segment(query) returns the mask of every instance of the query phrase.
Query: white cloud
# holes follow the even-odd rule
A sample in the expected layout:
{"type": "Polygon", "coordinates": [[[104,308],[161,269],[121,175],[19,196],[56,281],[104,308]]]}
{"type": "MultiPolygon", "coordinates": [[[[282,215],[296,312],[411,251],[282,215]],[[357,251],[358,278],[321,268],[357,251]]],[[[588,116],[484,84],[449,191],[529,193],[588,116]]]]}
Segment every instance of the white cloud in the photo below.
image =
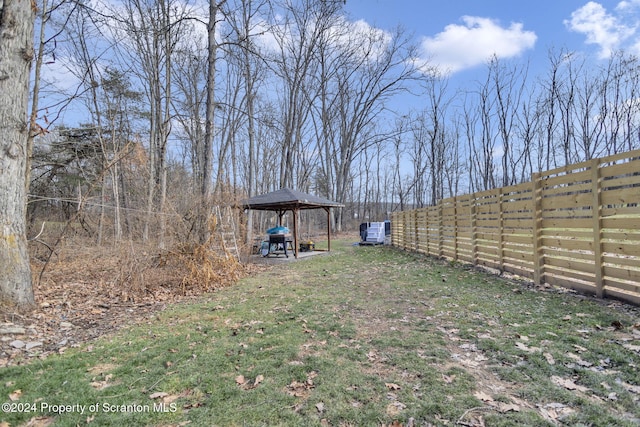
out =
{"type": "Polygon", "coordinates": [[[640,6],[640,0],[632,0],[626,1],[622,1],[617,4],[616,9],[621,11],[630,10],[636,7],[640,6]]]}
{"type": "Polygon", "coordinates": [[[444,31],[432,37],[423,38],[421,44],[423,55],[429,60],[430,64],[435,65],[444,72],[452,73],[484,63],[494,55],[500,58],[507,58],[517,56],[526,50],[534,47],[537,37],[533,31],[524,31],[522,23],[513,23],[507,28],[500,26],[498,22],[489,18],[468,16],[461,17],[463,25],[451,24],[445,27],[444,31]]]}
{"type": "MultiPolygon", "coordinates": [[[[344,17],[337,17],[326,30],[325,36],[329,44],[335,49],[353,53],[360,59],[374,60],[385,53],[393,37],[391,33],[371,25],[364,20],[349,21],[344,17]]],[[[301,30],[293,29],[286,25],[282,25],[277,19],[274,24],[269,25],[266,21],[253,25],[259,34],[257,44],[268,52],[280,52],[281,44],[295,44],[300,42],[292,32],[301,30]]],[[[311,21],[305,31],[309,34],[316,34],[315,21],[311,21]]]]}
{"type": "Polygon", "coordinates": [[[565,25],[572,31],[586,35],[586,44],[596,44],[599,48],[599,57],[608,58],[615,50],[629,47],[637,53],[640,42],[637,32],[640,20],[637,12],[640,8],[640,0],[626,0],[618,3],[613,13],[609,13],[602,4],[591,1],[573,12],[570,19],[565,21],[565,25]]]}
{"type": "Polygon", "coordinates": [[[331,31],[331,39],[335,46],[347,50],[354,49],[361,59],[374,60],[383,55],[392,41],[392,35],[386,31],[372,26],[364,20],[350,21],[340,18],[331,31]]]}

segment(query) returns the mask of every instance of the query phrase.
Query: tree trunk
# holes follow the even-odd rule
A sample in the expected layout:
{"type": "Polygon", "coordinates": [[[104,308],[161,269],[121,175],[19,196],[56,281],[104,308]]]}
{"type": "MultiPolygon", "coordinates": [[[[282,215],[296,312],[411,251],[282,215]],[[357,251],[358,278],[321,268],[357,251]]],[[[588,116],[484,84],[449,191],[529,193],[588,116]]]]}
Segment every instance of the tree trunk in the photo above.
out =
{"type": "Polygon", "coordinates": [[[203,244],[209,239],[208,217],[211,210],[212,177],[213,173],[212,169],[213,163],[213,149],[215,110],[215,83],[217,44],[215,37],[216,27],[216,17],[219,7],[218,0],[211,0],[209,3],[209,21],[207,26],[208,38],[207,50],[208,48],[207,65],[206,87],[205,130],[204,142],[201,147],[202,151],[202,169],[201,182],[199,182],[200,198],[200,204],[198,212],[197,226],[199,242],[203,244]]]}
{"type": "Polygon", "coordinates": [[[34,11],[29,0],[5,0],[0,6],[0,195],[0,283],[0,299],[22,306],[34,305],[34,299],[26,236],[26,175],[28,134],[27,115],[29,88],[29,73],[34,51],[33,42],[34,11]]]}

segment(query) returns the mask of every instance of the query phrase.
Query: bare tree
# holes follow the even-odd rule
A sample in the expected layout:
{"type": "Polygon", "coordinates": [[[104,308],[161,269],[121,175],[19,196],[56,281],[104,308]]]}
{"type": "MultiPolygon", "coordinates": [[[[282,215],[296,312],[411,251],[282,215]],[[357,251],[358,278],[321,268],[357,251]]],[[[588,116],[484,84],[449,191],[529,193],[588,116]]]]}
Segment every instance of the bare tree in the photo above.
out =
{"type": "Polygon", "coordinates": [[[520,157],[517,163],[522,163],[520,170],[520,174],[517,178],[514,170],[513,175],[520,183],[530,179],[534,170],[542,170],[541,166],[543,150],[542,151],[543,144],[539,143],[544,139],[544,133],[542,129],[543,116],[540,110],[540,104],[534,94],[530,93],[529,98],[521,103],[520,111],[516,119],[518,122],[517,130],[518,136],[521,142],[520,157]]]}
{"type": "Polygon", "coordinates": [[[474,170],[474,175],[470,179],[478,180],[479,190],[488,190],[496,187],[494,157],[496,140],[494,132],[494,121],[493,116],[495,109],[495,99],[492,92],[491,76],[488,76],[486,81],[480,87],[477,94],[478,98],[477,111],[480,128],[480,140],[471,142],[475,145],[470,150],[473,156],[474,170]]]}
{"type": "MultiPolygon", "coordinates": [[[[426,144],[425,151],[427,154],[430,183],[431,187],[429,204],[433,205],[443,198],[445,173],[446,133],[447,110],[451,100],[447,98],[447,88],[448,84],[447,80],[439,76],[432,78],[428,78],[426,85],[426,97],[428,105],[425,110],[423,123],[428,129],[424,132],[427,139],[421,143],[426,144]]],[[[420,171],[423,173],[427,171],[420,171]]]]}
{"type": "Polygon", "coordinates": [[[150,234],[151,219],[156,217],[156,212],[160,212],[159,221],[158,243],[160,247],[164,247],[165,221],[164,213],[167,185],[167,151],[169,135],[171,131],[172,65],[173,55],[178,42],[182,23],[188,12],[185,5],[172,0],[153,1],[149,0],[127,0],[121,9],[112,12],[118,23],[117,33],[122,42],[121,54],[140,67],[133,69],[141,80],[149,103],[149,166],[150,170],[147,191],[147,218],[144,225],[143,238],[148,241],[150,234]]]}
{"type": "Polygon", "coordinates": [[[637,131],[638,97],[640,85],[640,62],[637,57],[626,55],[622,52],[614,52],[602,73],[601,87],[599,91],[601,110],[605,117],[602,118],[604,145],[605,154],[609,155],[626,150],[631,150],[639,146],[637,131]]]}
{"type": "MultiPolygon", "coordinates": [[[[262,34],[267,29],[260,26],[264,24],[264,20],[260,18],[260,13],[264,11],[269,4],[267,0],[239,0],[239,4],[226,13],[228,26],[232,29],[232,38],[236,40],[230,47],[230,53],[237,58],[237,62],[241,72],[244,92],[243,103],[246,114],[246,136],[247,144],[245,148],[246,157],[245,168],[246,175],[245,188],[247,196],[251,197],[255,194],[257,169],[256,164],[256,118],[255,113],[259,87],[265,68],[262,62],[262,55],[258,46],[254,39],[262,34]]],[[[248,215],[246,240],[248,244],[252,240],[253,220],[253,213],[250,209],[248,215]]]]}
{"type": "Polygon", "coordinates": [[[204,163],[204,150],[202,146],[204,142],[204,115],[206,96],[206,90],[205,86],[206,72],[206,46],[195,39],[193,33],[186,31],[185,38],[190,42],[186,42],[177,49],[173,63],[174,87],[174,98],[172,102],[175,113],[175,119],[180,125],[177,134],[182,143],[183,159],[188,163],[187,167],[191,170],[193,182],[191,186],[192,194],[198,198],[201,196],[201,185],[205,168],[204,163]]]}
{"type": "Polygon", "coordinates": [[[502,147],[501,173],[502,172],[501,186],[515,185],[515,171],[518,167],[515,156],[518,148],[515,139],[515,128],[519,112],[520,104],[526,84],[527,68],[515,65],[511,67],[502,63],[497,57],[493,57],[488,66],[493,85],[498,133],[502,147]]]}
{"type": "MultiPolygon", "coordinates": [[[[408,82],[416,78],[416,69],[410,60],[413,56],[412,47],[401,30],[391,34],[383,33],[376,29],[372,28],[365,31],[350,31],[350,38],[341,41],[341,47],[347,51],[349,60],[338,71],[330,83],[336,90],[332,93],[335,98],[331,103],[336,110],[336,135],[330,142],[331,157],[335,187],[334,200],[344,203],[350,186],[352,164],[365,148],[382,140],[390,140],[390,135],[382,130],[379,120],[387,109],[387,103],[393,96],[406,90],[408,82]]],[[[336,227],[340,229],[342,222],[340,210],[336,219],[336,227]]]]}
{"type": "Polygon", "coordinates": [[[207,31],[207,51],[205,112],[204,141],[196,147],[200,150],[197,157],[201,159],[202,172],[201,179],[197,184],[199,189],[200,203],[196,223],[197,234],[200,242],[205,242],[208,237],[207,219],[211,210],[210,199],[212,192],[213,154],[213,148],[215,129],[215,113],[216,103],[215,99],[216,83],[216,68],[219,43],[216,39],[216,33],[219,18],[218,13],[221,7],[227,0],[209,0],[207,31]]]}
{"type": "Polygon", "coordinates": [[[27,0],[13,0],[0,3],[0,84],[0,195],[0,223],[0,299],[24,306],[34,305],[34,299],[26,235],[26,190],[28,130],[27,116],[30,69],[34,53],[33,40],[35,11],[32,7],[32,2],[27,0]]]}
{"type": "Polygon", "coordinates": [[[432,174],[428,173],[430,165],[428,156],[429,148],[429,140],[431,140],[435,130],[429,126],[428,112],[424,110],[411,119],[411,142],[409,150],[410,157],[413,168],[413,199],[416,208],[421,208],[427,205],[428,192],[427,188],[430,187],[431,180],[436,172],[432,170],[432,174]]]}
{"type": "Polygon", "coordinates": [[[105,227],[107,216],[112,214],[113,230],[113,238],[117,242],[123,238],[121,202],[126,203],[126,194],[121,187],[124,183],[119,162],[123,155],[123,151],[130,141],[131,133],[130,121],[135,120],[135,109],[128,107],[131,102],[139,99],[139,94],[129,89],[130,84],[125,73],[104,66],[104,51],[99,48],[100,41],[99,30],[92,21],[88,9],[81,8],[69,20],[65,30],[69,34],[72,65],[71,69],[81,83],[86,104],[99,146],[95,150],[101,157],[102,162],[96,173],[94,185],[99,185],[100,191],[99,217],[97,235],[97,243],[102,245],[105,235],[105,227]],[[114,203],[111,207],[109,199],[114,203]]]}
{"type": "Polygon", "coordinates": [[[322,43],[326,43],[329,32],[337,18],[341,5],[335,2],[318,2],[314,0],[303,0],[297,3],[286,0],[281,5],[286,14],[282,20],[272,27],[280,51],[272,59],[274,65],[273,70],[282,83],[279,93],[282,117],[280,123],[282,131],[281,142],[281,159],[279,187],[294,187],[295,179],[293,174],[311,112],[313,102],[317,95],[318,86],[314,78],[318,71],[319,64],[317,60],[318,47],[322,43]]]}

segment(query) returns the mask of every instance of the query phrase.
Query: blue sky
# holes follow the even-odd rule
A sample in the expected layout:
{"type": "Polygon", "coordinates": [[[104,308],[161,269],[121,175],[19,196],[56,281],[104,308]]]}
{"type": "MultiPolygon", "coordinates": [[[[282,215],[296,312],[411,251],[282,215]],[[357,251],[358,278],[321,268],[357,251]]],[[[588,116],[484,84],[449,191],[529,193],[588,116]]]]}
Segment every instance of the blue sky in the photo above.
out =
{"type": "Polygon", "coordinates": [[[444,1],[423,0],[347,0],[345,8],[354,20],[362,19],[371,25],[386,30],[401,26],[414,35],[416,42],[420,44],[423,54],[437,64],[459,76],[473,70],[481,69],[487,58],[494,53],[500,58],[521,58],[529,60],[534,70],[539,66],[544,67],[550,48],[583,52],[596,62],[608,58],[612,51],[622,49],[631,53],[640,54],[640,0],[589,1],[581,0],[457,0],[444,1]]]}
{"type": "MultiPolygon", "coordinates": [[[[486,77],[486,60],[495,53],[501,59],[511,59],[529,63],[529,76],[538,76],[549,70],[549,49],[582,52],[595,65],[605,62],[611,52],[619,48],[640,56],[640,0],[602,0],[596,1],[572,0],[346,0],[345,9],[353,21],[363,20],[370,26],[389,31],[401,26],[412,36],[424,59],[428,58],[431,65],[438,65],[441,71],[450,70],[452,87],[462,88],[486,77]]],[[[73,90],[78,81],[64,69],[65,61],[60,59],[45,67],[44,72],[63,89],[73,90]]],[[[66,116],[78,114],[70,110],[66,116]]]]}

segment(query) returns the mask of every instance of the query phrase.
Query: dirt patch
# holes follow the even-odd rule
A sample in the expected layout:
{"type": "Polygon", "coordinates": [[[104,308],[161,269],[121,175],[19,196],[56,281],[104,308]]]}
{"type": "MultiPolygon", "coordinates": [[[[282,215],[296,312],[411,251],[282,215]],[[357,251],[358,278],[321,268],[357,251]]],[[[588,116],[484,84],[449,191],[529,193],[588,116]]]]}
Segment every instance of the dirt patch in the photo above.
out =
{"type": "MultiPolygon", "coordinates": [[[[131,325],[150,319],[154,314],[166,307],[166,302],[158,301],[148,301],[137,303],[122,303],[105,297],[99,298],[95,290],[93,294],[89,292],[72,292],[64,296],[61,303],[49,303],[53,298],[38,298],[37,301],[42,301],[36,309],[27,313],[18,311],[3,310],[0,320],[0,367],[28,363],[35,358],[44,358],[53,353],[63,353],[67,348],[75,347],[99,337],[113,332],[126,325],[131,325]]],[[[57,290],[64,293],[64,290],[97,289],[86,284],[73,283],[68,286],[60,286],[57,290]]],[[[45,293],[47,297],[60,296],[60,294],[45,293]]]]}

